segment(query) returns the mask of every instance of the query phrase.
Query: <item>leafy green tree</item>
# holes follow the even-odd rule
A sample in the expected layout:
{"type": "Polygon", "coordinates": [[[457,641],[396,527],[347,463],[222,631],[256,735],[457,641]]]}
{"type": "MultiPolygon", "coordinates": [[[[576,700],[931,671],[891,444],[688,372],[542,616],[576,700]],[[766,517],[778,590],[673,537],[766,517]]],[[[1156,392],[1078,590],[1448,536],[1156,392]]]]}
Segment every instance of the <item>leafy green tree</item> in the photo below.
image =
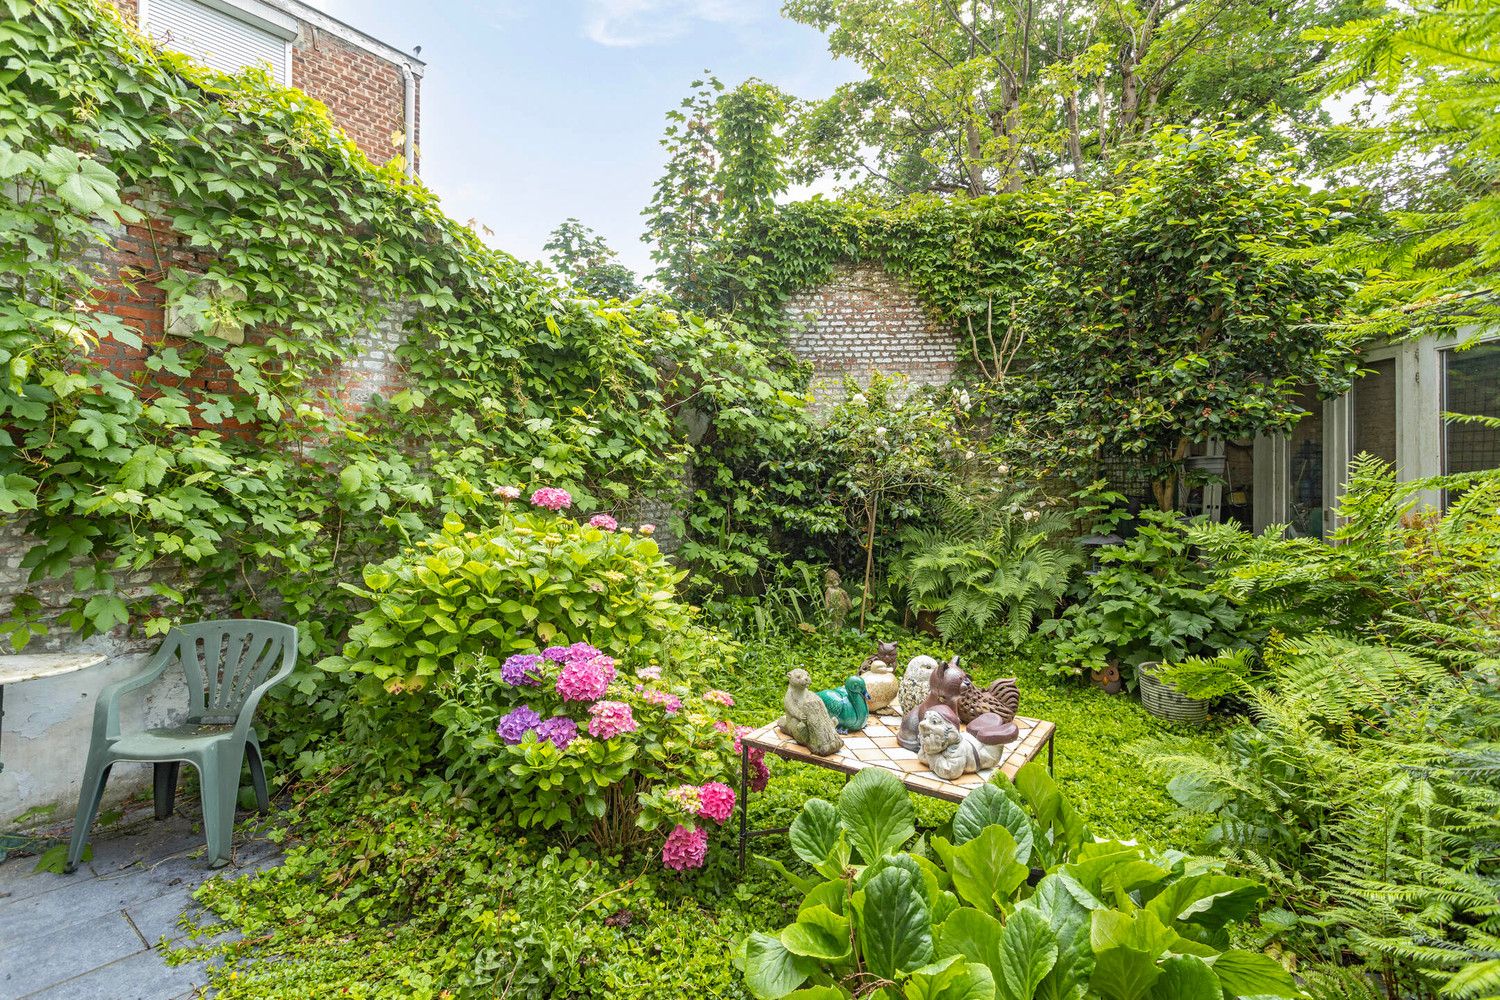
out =
{"type": "Polygon", "coordinates": [[[1373,110],[1337,131],[1354,149],[1339,165],[1347,175],[1368,185],[1387,212],[1375,215],[1375,225],[1347,232],[1316,256],[1337,267],[1358,267],[1366,274],[1350,313],[1351,328],[1364,337],[1403,337],[1496,323],[1500,316],[1500,114],[1500,10],[1485,0],[1445,0],[1436,4],[1398,7],[1380,16],[1319,33],[1315,40],[1333,51],[1324,78],[1331,96],[1374,94],[1373,110]]]}
{"type": "Polygon", "coordinates": [[[661,142],[668,158],[646,210],[647,234],[657,268],[651,276],[682,304],[700,309],[712,309],[724,287],[725,265],[721,241],[727,227],[772,205],[776,196],[787,189],[782,133],[787,111],[785,100],[772,86],[753,79],[728,92],[715,76],[708,74],[692,83],[692,92],[667,115],[668,124],[661,142]]]}
{"type": "Polygon", "coordinates": [[[1266,251],[1310,247],[1329,226],[1330,212],[1279,167],[1259,163],[1252,143],[1218,132],[1197,137],[1169,129],[1157,137],[1156,155],[1143,159],[1116,190],[1070,182],[1039,193],[1018,317],[1024,337],[1023,362],[994,387],[1011,417],[1010,441],[1028,461],[1050,460],[1058,470],[1078,469],[1103,456],[1124,456],[1149,472],[1161,509],[1172,508],[1179,468],[1191,445],[1212,438],[1242,438],[1289,428],[1302,414],[1294,398],[1309,383],[1331,390],[1343,388],[1352,360],[1324,328],[1343,292],[1337,281],[1301,264],[1273,259],[1266,251]]]}
{"type": "Polygon", "coordinates": [[[860,64],[869,78],[845,86],[798,117],[796,145],[801,172],[863,177],[886,189],[953,191],[976,195],[1018,188],[1027,177],[1063,172],[1079,175],[1112,161],[1159,123],[1199,126],[1233,117],[1272,137],[1288,115],[1294,124],[1313,123],[1323,115],[1301,76],[1326,55],[1326,49],[1301,40],[1305,29],[1340,25],[1366,6],[1359,0],[1174,0],[1065,0],[1020,4],[965,0],[785,0],[784,14],[827,33],[831,52],[860,64]]]}
{"type": "Polygon", "coordinates": [[[618,255],[599,234],[571,216],[553,230],[543,248],[549,255],[555,269],[580,290],[600,299],[628,299],[639,291],[639,284],[633,271],[617,261],[618,255]]]}

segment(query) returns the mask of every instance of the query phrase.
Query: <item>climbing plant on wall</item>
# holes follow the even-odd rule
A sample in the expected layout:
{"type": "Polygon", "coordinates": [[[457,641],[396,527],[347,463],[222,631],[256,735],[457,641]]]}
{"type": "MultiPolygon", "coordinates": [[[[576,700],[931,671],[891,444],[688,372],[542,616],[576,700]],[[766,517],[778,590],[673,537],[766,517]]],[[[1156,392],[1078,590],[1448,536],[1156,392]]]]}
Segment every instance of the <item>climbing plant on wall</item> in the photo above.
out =
{"type": "Polygon", "coordinates": [[[735,439],[758,420],[795,426],[802,410],[794,379],[734,332],[652,301],[616,308],[577,298],[442,215],[433,196],[393,164],[373,165],[336,129],[321,104],[254,71],[228,78],[156,49],[98,0],[0,0],[0,225],[7,234],[0,261],[0,510],[17,515],[34,542],[23,564],[35,582],[63,576],[77,593],[62,620],[85,633],[137,622],[153,633],[208,602],[303,620],[310,653],[344,626],[340,569],[378,556],[448,510],[483,511],[495,487],[544,483],[569,487],[583,512],[620,505],[630,497],[678,488],[690,458],[682,403],[690,398],[698,431],[735,439]],[[363,337],[377,325],[399,330],[398,381],[364,407],[350,407],[344,390],[363,337]],[[141,336],[100,303],[156,284],[177,312],[196,319],[188,336],[141,336]],[[170,259],[177,250],[198,262],[118,274],[113,248],[124,224],[170,259]]]}

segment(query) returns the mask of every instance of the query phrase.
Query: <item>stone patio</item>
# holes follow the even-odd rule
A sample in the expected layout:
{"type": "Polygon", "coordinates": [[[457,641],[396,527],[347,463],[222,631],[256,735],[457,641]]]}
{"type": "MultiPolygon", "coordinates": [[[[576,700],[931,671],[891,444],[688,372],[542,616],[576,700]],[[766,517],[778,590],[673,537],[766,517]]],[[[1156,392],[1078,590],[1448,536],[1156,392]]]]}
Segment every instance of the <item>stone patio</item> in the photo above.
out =
{"type": "Polygon", "coordinates": [[[197,909],[190,896],[200,883],[216,874],[246,874],[275,864],[278,850],[266,840],[237,841],[233,865],[211,872],[203,859],[204,842],[195,817],[179,815],[162,822],[148,821],[96,838],[94,858],[71,876],[35,871],[36,857],[17,857],[0,864],[0,1000],[169,1000],[198,996],[206,977],[202,964],[167,966],[157,946],[184,937],[180,915],[197,909]]]}

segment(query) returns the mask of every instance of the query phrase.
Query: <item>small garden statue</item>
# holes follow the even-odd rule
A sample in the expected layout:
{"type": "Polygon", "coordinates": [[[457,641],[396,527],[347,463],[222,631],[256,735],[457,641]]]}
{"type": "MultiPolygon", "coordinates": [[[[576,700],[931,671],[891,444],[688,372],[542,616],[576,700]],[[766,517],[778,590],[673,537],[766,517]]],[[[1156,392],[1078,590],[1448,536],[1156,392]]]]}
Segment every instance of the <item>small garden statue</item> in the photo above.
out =
{"type": "Polygon", "coordinates": [[[1095,684],[1108,694],[1119,694],[1124,686],[1119,669],[1117,665],[1110,663],[1101,671],[1091,671],[1091,678],[1095,684]]]}
{"type": "Polygon", "coordinates": [[[931,656],[919,655],[909,661],[900,683],[896,704],[900,712],[903,716],[914,709],[927,697],[930,676],[939,663],[931,656]]]}
{"type": "Polygon", "coordinates": [[[833,632],[841,631],[848,613],[852,605],[851,599],[841,584],[841,576],[836,570],[830,569],[824,573],[825,587],[823,601],[833,632]]]}
{"type": "Polygon", "coordinates": [[[860,675],[865,684],[868,704],[871,712],[878,712],[890,706],[895,699],[898,692],[899,683],[892,666],[883,660],[869,660],[860,675]]]}
{"type": "Polygon", "coordinates": [[[919,725],[919,756],[938,777],[947,780],[955,780],[967,772],[976,772],[996,767],[1004,751],[999,747],[985,744],[970,733],[964,732],[939,710],[932,710],[924,716],[919,725]]]}
{"type": "Polygon", "coordinates": [[[813,692],[809,691],[810,677],[805,670],[798,668],[788,672],[788,687],[783,704],[785,714],[778,720],[777,729],[818,756],[829,756],[842,749],[843,741],[836,731],[835,724],[822,700],[813,692]]]}
{"type": "Polygon", "coordinates": [[[986,688],[979,688],[966,674],[961,687],[957,708],[959,717],[968,731],[987,743],[1011,743],[1019,737],[1019,730],[1013,721],[1017,713],[1019,702],[1019,690],[1016,678],[1001,678],[994,681],[986,688]]]}
{"type": "Polygon", "coordinates": [[[877,662],[892,666],[897,662],[898,648],[896,642],[878,642],[876,651],[865,659],[861,665],[861,671],[868,670],[877,662]]]}
{"type": "Polygon", "coordinates": [[[833,719],[840,734],[862,730],[868,719],[870,705],[865,681],[859,676],[850,676],[842,687],[819,691],[818,696],[833,719]]]}
{"type": "Polygon", "coordinates": [[[898,743],[909,751],[918,752],[920,744],[919,724],[933,709],[940,709],[943,715],[951,719],[955,726],[959,725],[958,705],[965,683],[970,683],[966,672],[961,669],[958,656],[954,656],[950,661],[938,665],[932,670],[928,679],[928,694],[919,705],[904,714],[898,734],[898,743]]]}

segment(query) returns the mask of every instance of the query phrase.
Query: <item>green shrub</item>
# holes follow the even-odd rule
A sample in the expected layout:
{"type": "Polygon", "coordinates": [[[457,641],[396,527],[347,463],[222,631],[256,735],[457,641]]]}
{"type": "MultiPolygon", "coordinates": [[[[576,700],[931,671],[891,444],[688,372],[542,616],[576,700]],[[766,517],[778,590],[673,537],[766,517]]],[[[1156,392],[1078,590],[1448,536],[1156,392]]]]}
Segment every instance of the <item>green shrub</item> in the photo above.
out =
{"type": "Polygon", "coordinates": [[[1242,615],[1226,597],[1212,589],[1213,574],[1196,560],[1181,519],[1171,514],[1144,510],[1140,526],[1131,539],[1098,550],[1099,569],[1085,576],[1074,588],[1075,603],[1069,606],[1061,617],[1041,623],[1040,631],[1055,636],[1052,646],[1052,669],[1059,674],[1078,674],[1114,663],[1133,684],[1133,669],[1144,662],[1179,660],[1231,650],[1242,644],[1242,615]]]}
{"type": "Polygon", "coordinates": [[[1231,948],[1229,926],[1251,914],[1266,891],[1254,881],[1227,876],[1180,853],[1157,854],[1134,844],[1095,840],[1043,768],[1032,762],[1018,772],[1015,783],[985,786],[968,795],[953,817],[950,838],[935,834],[927,847],[903,850],[915,833],[914,814],[903,785],[885,770],[864,769],[845,787],[836,806],[818,798],[806,804],[789,831],[791,846],[819,877],[785,876],[805,894],[794,921],[775,934],[753,933],[744,944],[745,983],[757,997],[829,1000],[859,996],[976,1000],[1096,995],[1111,1000],[1219,1000],[1227,996],[1300,996],[1287,972],[1268,955],[1231,948]]]}

